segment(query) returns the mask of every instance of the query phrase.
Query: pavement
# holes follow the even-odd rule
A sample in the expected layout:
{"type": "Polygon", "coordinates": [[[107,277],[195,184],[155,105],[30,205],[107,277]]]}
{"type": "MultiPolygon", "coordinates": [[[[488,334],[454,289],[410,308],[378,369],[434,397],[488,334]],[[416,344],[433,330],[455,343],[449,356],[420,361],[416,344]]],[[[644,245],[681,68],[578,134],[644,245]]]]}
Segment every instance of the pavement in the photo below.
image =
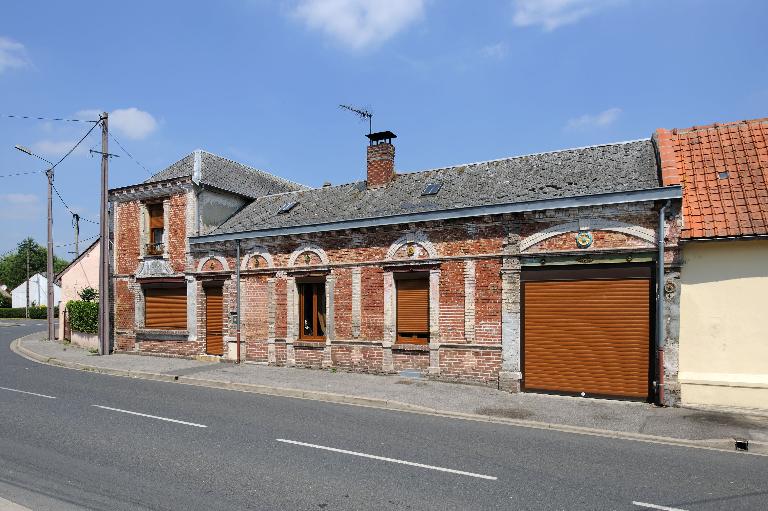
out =
{"type": "MultiPolygon", "coordinates": [[[[148,379],[123,377],[38,363],[10,351],[11,341],[35,331],[35,324],[0,329],[0,499],[0,503],[38,510],[231,510],[235,509],[340,510],[380,509],[457,510],[473,509],[576,510],[763,510],[768,508],[768,456],[698,447],[645,439],[631,439],[542,428],[488,420],[468,420],[462,416],[335,403],[204,386],[148,379]]],[[[166,372],[197,370],[211,363],[165,360],[166,372]]],[[[209,377],[208,372],[262,370],[271,368],[222,365],[183,377],[209,377]]],[[[322,380],[355,375],[306,370],[299,373],[322,380]]],[[[416,394],[428,387],[392,383],[393,388],[416,394]]],[[[436,389],[486,391],[490,389],[441,384],[436,389]]],[[[49,347],[71,356],[78,350],[48,343],[49,347]]],[[[136,363],[151,364],[159,358],[133,357],[136,363]]],[[[341,391],[339,395],[352,395],[352,388],[322,387],[341,391]]],[[[369,376],[387,388],[384,378],[369,376]]],[[[644,405],[620,403],[638,409],[644,405]]]]}
{"type": "Polygon", "coordinates": [[[79,347],[43,340],[40,334],[33,334],[17,341],[15,348],[20,355],[50,364],[99,373],[280,396],[415,412],[589,434],[679,443],[731,450],[735,449],[735,440],[749,440],[749,451],[768,454],[768,410],[664,408],[641,402],[573,397],[528,393],[512,394],[486,387],[440,382],[410,375],[376,375],[327,370],[278,367],[246,363],[241,365],[197,360],[128,354],[97,356],[79,347]]]}

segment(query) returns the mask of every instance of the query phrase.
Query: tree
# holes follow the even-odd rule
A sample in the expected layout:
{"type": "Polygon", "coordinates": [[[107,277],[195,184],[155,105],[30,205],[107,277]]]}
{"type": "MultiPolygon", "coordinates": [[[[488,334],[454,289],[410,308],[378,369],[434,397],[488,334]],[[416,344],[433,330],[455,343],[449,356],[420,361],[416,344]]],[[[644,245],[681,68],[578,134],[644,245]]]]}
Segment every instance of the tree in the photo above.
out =
{"type": "MultiPolygon", "coordinates": [[[[38,273],[45,275],[47,270],[47,248],[37,243],[30,237],[19,243],[16,251],[6,255],[0,259],[0,281],[8,286],[9,291],[13,289],[27,280],[27,253],[29,250],[29,275],[30,277],[38,273]]],[[[54,275],[63,270],[69,264],[66,260],[53,256],[54,275]]]]}

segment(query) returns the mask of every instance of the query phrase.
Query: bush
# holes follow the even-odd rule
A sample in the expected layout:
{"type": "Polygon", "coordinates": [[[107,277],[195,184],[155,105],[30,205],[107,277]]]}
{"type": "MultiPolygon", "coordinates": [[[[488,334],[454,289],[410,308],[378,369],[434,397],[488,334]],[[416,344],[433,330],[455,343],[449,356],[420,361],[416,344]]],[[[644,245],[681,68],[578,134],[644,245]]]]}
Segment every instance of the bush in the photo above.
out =
{"type": "MultiPolygon", "coordinates": [[[[26,318],[25,308],[21,307],[19,308],[0,308],[0,318],[26,318]]],[[[29,309],[29,317],[33,319],[47,319],[47,307],[43,306],[31,306],[29,309]]],[[[54,307],[54,317],[58,317],[58,307],[54,307]]]]}
{"type": "Polygon", "coordinates": [[[85,288],[78,292],[78,294],[83,301],[89,302],[93,302],[98,296],[98,291],[93,288],[89,286],[85,288]]]}
{"type": "Polygon", "coordinates": [[[99,303],[88,301],[69,301],[66,306],[67,311],[69,315],[70,328],[74,331],[91,334],[98,333],[99,303]]]}

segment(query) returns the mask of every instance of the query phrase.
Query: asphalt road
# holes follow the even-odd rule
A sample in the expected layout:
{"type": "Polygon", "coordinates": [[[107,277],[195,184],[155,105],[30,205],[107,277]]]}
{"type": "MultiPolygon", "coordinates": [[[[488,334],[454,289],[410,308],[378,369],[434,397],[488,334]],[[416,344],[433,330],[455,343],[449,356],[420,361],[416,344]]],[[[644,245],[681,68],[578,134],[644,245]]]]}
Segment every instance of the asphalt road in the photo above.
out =
{"type": "Polygon", "coordinates": [[[640,510],[645,509],[728,510],[768,510],[768,457],[581,435],[303,400],[274,397],[93,374],[37,364],[17,356],[8,349],[11,340],[41,328],[42,322],[13,327],[0,326],[0,510],[7,501],[33,509],[175,510],[246,509],[371,509],[640,510]]]}

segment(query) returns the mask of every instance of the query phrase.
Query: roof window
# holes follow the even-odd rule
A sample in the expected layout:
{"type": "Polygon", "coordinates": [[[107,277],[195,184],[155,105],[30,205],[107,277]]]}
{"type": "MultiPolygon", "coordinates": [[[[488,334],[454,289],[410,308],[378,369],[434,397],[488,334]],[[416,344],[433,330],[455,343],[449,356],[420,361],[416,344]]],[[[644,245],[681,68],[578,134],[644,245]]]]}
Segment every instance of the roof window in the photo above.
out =
{"type": "Polygon", "coordinates": [[[285,214],[291,211],[298,203],[297,201],[292,201],[294,202],[287,202],[282,205],[278,211],[277,214],[285,214]]]}
{"type": "Polygon", "coordinates": [[[436,195],[440,190],[442,186],[442,183],[428,183],[423,190],[421,195],[423,196],[436,195]]]}

